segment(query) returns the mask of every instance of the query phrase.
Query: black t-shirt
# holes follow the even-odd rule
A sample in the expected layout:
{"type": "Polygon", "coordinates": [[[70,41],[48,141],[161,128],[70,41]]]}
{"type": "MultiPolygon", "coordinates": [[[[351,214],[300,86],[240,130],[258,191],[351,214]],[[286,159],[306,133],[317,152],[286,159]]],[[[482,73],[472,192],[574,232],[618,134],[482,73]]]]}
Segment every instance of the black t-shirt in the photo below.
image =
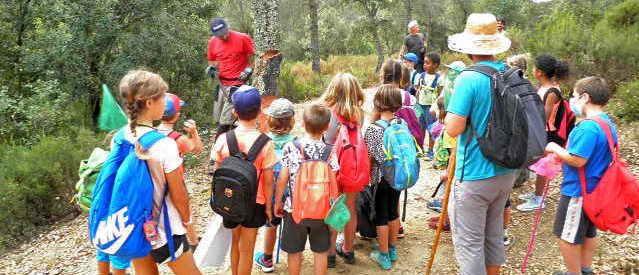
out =
{"type": "Polygon", "coordinates": [[[404,44],[407,48],[407,52],[411,52],[417,54],[415,55],[421,56],[422,54],[422,50],[424,47],[424,36],[422,33],[418,33],[415,35],[410,35],[410,34],[405,37],[404,44]]]}

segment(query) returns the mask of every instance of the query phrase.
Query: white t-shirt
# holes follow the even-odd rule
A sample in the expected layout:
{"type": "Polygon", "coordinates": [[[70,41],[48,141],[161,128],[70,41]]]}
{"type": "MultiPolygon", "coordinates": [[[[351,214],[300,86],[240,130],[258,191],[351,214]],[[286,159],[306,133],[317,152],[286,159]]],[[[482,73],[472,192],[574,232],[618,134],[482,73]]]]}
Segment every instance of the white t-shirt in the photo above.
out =
{"type": "MultiPolygon", "coordinates": [[[[165,174],[172,172],[182,165],[182,158],[180,158],[177,146],[173,139],[166,137],[153,144],[147,151],[150,158],[148,161],[149,168],[154,185],[153,204],[153,212],[157,214],[160,209],[165,212],[168,208],[168,213],[171,229],[173,235],[181,235],[186,234],[186,230],[182,224],[182,221],[178,213],[171,200],[169,192],[166,196],[167,209],[162,208],[162,202],[164,195],[165,189],[168,185],[165,174]]],[[[136,127],[136,137],[133,136],[128,125],[125,129],[125,138],[130,142],[134,144],[142,135],[152,130],[152,128],[141,126],[136,127]]],[[[153,248],[155,249],[167,244],[164,227],[164,212],[159,213],[158,230],[159,240],[153,248]]]]}

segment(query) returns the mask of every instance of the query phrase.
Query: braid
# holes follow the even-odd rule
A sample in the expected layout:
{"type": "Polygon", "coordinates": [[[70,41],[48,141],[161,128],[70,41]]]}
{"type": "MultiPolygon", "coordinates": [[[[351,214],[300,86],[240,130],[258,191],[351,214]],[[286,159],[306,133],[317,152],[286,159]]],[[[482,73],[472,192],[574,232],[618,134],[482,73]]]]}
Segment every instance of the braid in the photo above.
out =
{"type": "Polygon", "coordinates": [[[136,137],[136,130],[138,114],[138,110],[136,102],[128,102],[127,104],[127,108],[130,118],[130,122],[129,126],[134,137],[135,135],[136,137]]]}

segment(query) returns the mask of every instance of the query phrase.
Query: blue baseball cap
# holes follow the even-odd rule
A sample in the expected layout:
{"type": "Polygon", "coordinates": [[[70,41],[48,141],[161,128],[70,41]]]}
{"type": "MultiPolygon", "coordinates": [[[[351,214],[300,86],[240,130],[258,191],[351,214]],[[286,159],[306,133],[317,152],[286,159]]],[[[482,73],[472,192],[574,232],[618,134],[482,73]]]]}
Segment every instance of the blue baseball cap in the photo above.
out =
{"type": "Polygon", "coordinates": [[[242,85],[232,94],[231,99],[234,109],[238,114],[243,114],[250,110],[259,109],[261,108],[261,96],[259,91],[254,87],[247,85],[242,85]]]}
{"type": "Polygon", "coordinates": [[[408,53],[404,55],[403,54],[403,58],[413,63],[418,63],[418,58],[416,54],[412,53],[408,53]]]}
{"type": "Polygon", "coordinates": [[[163,115],[164,118],[169,117],[179,112],[180,112],[181,107],[183,107],[185,103],[176,95],[171,93],[165,93],[165,100],[166,104],[165,109],[163,115]]]}
{"type": "Polygon", "coordinates": [[[210,30],[214,36],[219,37],[227,33],[228,33],[228,26],[225,20],[221,18],[215,18],[210,21],[210,30]]]}

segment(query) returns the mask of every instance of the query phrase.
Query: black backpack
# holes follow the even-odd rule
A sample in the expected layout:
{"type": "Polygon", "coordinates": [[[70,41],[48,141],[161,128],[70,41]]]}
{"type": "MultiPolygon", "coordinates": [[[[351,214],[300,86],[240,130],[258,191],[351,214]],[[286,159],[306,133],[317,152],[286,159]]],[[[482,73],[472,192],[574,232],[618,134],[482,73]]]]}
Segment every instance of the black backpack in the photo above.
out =
{"type": "Polygon", "coordinates": [[[375,209],[375,195],[377,191],[378,183],[373,185],[367,185],[363,191],[359,192],[356,202],[357,222],[357,230],[362,237],[371,238],[376,238],[377,236],[376,228],[374,218],[376,214],[375,209]]]}
{"type": "Polygon", "coordinates": [[[246,154],[239,150],[238,143],[234,131],[226,131],[226,138],[229,151],[229,156],[223,160],[213,174],[212,193],[210,204],[214,212],[220,215],[225,219],[232,222],[239,223],[243,222],[246,218],[252,216],[255,206],[255,202],[257,193],[259,176],[256,168],[253,163],[260,152],[265,145],[270,139],[267,135],[261,134],[254,143],[246,154]]]}
{"type": "Polygon", "coordinates": [[[492,90],[492,106],[486,133],[480,137],[469,121],[472,132],[478,141],[481,152],[488,159],[500,166],[513,169],[530,165],[543,157],[546,144],[545,117],[544,104],[529,81],[523,78],[523,72],[517,67],[510,68],[503,73],[492,67],[483,65],[478,65],[465,69],[481,73],[490,77],[492,90]]]}

